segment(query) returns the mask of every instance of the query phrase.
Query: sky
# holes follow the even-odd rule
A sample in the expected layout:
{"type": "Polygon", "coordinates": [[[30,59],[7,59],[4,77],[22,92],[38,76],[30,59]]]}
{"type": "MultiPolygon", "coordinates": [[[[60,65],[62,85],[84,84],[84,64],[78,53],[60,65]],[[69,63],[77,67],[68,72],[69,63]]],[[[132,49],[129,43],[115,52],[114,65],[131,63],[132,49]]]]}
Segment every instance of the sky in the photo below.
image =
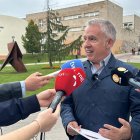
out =
{"type": "MultiPolygon", "coordinates": [[[[0,0],[0,15],[5,15],[12,16],[20,18],[25,18],[26,16],[26,14],[28,14],[40,12],[47,10],[47,0],[0,0]]],[[[123,12],[125,16],[126,15],[135,14],[140,16],[140,0],[109,0],[114,2],[123,8],[123,12]]],[[[97,1],[102,1],[100,0],[49,0],[49,4],[52,9],[55,8],[59,8],[70,7],[76,5],[84,4],[85,3],[89,3],[97,1]]]]}

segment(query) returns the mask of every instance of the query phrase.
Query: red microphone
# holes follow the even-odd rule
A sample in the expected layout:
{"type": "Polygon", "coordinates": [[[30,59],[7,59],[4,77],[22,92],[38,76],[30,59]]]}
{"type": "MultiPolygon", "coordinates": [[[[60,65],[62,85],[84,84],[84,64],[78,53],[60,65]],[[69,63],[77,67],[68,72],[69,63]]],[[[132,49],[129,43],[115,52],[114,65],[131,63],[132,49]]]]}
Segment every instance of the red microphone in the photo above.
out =
{"type": "Polygon", "coordinates": [[[55,82],[56,96],[55,96],[53,101],[52,102],[49,107],[53,109],[53,111],[55,110],[58,104],[61,100],[63,96],[68,96],[78,87],[82,84],[86,76],[85,72],[80,68],[72,68],[74,69],[66,68],[68,69],[61,70],[56,78],[55,82]]]}

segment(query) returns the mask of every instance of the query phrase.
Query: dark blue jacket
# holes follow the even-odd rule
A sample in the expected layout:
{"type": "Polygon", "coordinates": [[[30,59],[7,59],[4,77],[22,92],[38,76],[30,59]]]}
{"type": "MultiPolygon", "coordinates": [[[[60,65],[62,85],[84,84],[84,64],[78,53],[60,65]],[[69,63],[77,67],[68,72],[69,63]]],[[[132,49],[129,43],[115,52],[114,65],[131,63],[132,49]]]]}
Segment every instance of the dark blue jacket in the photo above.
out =
{"type": "Polygon", "coordinates": [[[36,95],[33,95],[29,97],[23,98],[18,98],[23,96],[22,95],[21,86],[19,82],[17,82],[15,83],[3,85],[0,86],[0,97],[2,98],[4,96],[3,100],[1,99],[0,106],[0,126],[5,126],[13,124],[22,119],[24,119],[30,115],[30,114],[35,112],[40,111],[40,106],[37,98],[36,95]],[[6,93],[7,96],[5,96],[6,93]],[[1,92],[2,91],[4,92],[1,92]]]}
{"type": "MultiPolygon", "coordinates": [[[[89,61],[84,62],[84,66],[87,77],[84,83],[71,94],[71,96],[65,98],[65,99],[62,104],[61,115],[63,124],[66,130],[66,128],[69,122],[76,120],[80,126],[81,124],[83,128],[98,132],[100,128],[102,128],[104,124],[109,124],[119,128],[121,127],[121,125],[118,121],[119,117],[124,119],[129,122],[130,113],[131,113],[132,119],[131,124],[133,136],[133,140],[139,140],[140,138],[140,93],[136,92],[132,86],[122,86],[118,85],[112,81],[111,76],[111,70],[117,67],[124,67],[130,71],[134,74],[136,74],[139,70],[125,63],[115,59],[113,55],[112,55],[108,63],[103,70],[99,76],[99,80],[92,79],[92,73],[90,67],[91,67],[89,61]]],[[[85,139],[81,136],[77,135],[78,136],[75,136],[74,140],[83,140],[85,139]]]]}
{"type": "Polygon", "coordinates": [[[4,101],[14,98],[18,98],[22,97],[22,91],[21,87],[20,82],[12,82],[10,83],[0,84],[0,102],[3,101],[4,101]]]}

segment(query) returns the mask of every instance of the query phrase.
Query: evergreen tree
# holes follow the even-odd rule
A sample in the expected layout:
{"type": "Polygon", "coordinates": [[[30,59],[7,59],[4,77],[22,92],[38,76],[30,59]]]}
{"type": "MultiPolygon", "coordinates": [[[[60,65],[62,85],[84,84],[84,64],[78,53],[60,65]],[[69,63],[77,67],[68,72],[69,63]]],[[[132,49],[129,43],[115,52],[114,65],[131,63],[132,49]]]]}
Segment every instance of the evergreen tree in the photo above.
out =
{"type": "Polygon", "coordinates": [[[26,30],[25,36],[22,35],[22,37],[23,45],[27,53],[33,53],[31,54],[36,53],[40,53],[41,51],[41,33],[40,33],[37,25],[33,23],[35,22],[32,20],[28,23],[28,27],[27,25],[26,30]]]}
{"type": "Polygon", "coordinates": [[[56,11],[52,10],[49,9],[47,12],[47,29],[46,33],[44,33],[46,38],[46,42],[44,48],[48,53],[48,59],[50,67],[53,67],[53,61],[60,61],[62,60],[72,52],[75,50],[79,49],[82,43],[81,40],[81,36],[77,39],[72,42],[68,44],[65,44],[65,42],[68,32],[70,28],[68,26],[64,26],[60,20],[59,18],[59,14],[56,11]]]}

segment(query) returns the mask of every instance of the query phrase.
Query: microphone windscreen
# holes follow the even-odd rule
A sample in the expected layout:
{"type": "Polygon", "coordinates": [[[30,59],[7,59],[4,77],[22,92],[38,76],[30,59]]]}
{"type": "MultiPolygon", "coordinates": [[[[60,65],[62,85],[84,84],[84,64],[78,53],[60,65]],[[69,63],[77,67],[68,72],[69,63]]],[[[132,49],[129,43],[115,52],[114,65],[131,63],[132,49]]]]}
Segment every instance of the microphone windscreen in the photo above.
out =
{"type": "Polygon", "coordinates": [[[61,66],[61,69],[72,68],[80,68],[84,70],[83,64],[82,64],[81,60],[77,59],[73,59],[75,60],[71,60],[65,63],[61,66]]]}
{"type": "Polygon", "coordinates": [[[72,68],[74,69],[68,68],[67,69],[61,70],[56,78],[55,83],[55,87],[56,91],[63,91],[65,92],[65,96],[69,96],[74,90],[82,84],[85,78],[85,73],[82,69],[78,68],[72,68]]]}
{"type": "Polygon", "coordinates": [[[84,71],[85,70],[83,70],[80,68],[75,68],[73,69],[76,76],[76,88],[80,86],[81,84],[82,83],[83,83],[86,77],[86,75],[84,71]]]}
{"type": "Polygon", "coordinates": [[[120,85],[127,86],[129,85],[129,79],[134,77],[132,73],[125,68],[123,67],[119,67],[114,69],[111,71],[111,77],[114,82],[120,85]]]}
{"type": "Polygon", "coordinates": [[[75,74],[73,70],[74,69],[66,68],[68,69],[61,70],[57,76],[55,80],[55,87],[56,91],[64,91],[66,96],[69,96],[71,94],[75,87],[74,85],[75,85],[76,79],[75,76],[74,78],[75,74]]]}

